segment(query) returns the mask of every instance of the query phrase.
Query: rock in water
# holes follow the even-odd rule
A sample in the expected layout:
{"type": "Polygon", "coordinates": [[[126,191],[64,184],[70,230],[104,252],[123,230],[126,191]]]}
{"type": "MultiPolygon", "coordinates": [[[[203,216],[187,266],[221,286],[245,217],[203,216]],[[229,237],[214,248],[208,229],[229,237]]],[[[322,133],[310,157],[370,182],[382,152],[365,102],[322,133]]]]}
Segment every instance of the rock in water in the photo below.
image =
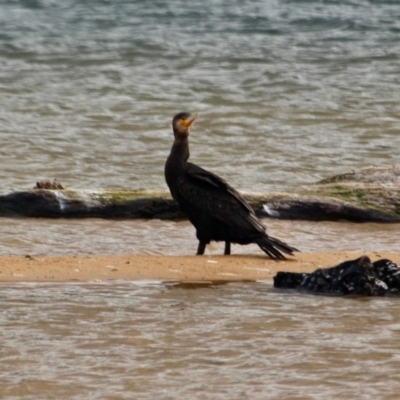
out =
{"type": "Polygon", "coordinates": [[[300,291],[321,294],[344,295],[377,296],[381,296],[387,294],[400,294],[400,268],[392,261],[385,259],[377,260],[373,264],[368,256],[363,256],[357,259],[344,262],[334,267],[328,268],[318,269],[311,273],[302,273],[278,272],[274,279],[274,287],[278,288],[295,289],[300,291]]]}
{"type": "Polygon", "coordinates": [[[374,272],[378,278],[384,282],[388,286],[389,294],[400,294],[400,267],[392,261],[387,259],[383,259],[376,261],[372,264],[374,272]]]}
{"type": "Polygon", "coordinates": [[[274,280],[274,287],[278,288],[291,289],[298,289],[301,285],[305,278],[311,274],[304,273],[286,272],[279,271],[275,277],[273,278],[274,280]]]}

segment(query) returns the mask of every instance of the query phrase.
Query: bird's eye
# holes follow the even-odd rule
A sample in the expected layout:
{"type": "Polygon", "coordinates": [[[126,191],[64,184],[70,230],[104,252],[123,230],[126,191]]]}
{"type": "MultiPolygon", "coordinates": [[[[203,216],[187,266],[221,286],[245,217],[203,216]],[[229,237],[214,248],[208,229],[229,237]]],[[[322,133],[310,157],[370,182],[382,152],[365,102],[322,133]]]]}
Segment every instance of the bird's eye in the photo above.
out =
{"type": "Polygon", "coordinates": [[[181,119],[182,120],[184,121],[188,118],[186,116],[182,116],[181,119]]]}

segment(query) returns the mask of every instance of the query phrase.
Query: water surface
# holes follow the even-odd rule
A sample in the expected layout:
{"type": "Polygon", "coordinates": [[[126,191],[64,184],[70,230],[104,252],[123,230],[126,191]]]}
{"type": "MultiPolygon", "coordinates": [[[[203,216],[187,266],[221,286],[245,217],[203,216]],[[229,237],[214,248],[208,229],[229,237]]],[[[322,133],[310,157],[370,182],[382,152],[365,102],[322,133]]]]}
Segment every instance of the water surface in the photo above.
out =
{"type": "MultiPolygon", "coordinates": [[[[42,219],[17,219],[3,218],[1,228],[3,235],[0,244],[0,253],[12,255],[50,255],[121,254],[194,255],[197,249],[198,242],[195,235],[195,229],[188,221],[130,220],[81,219],[73,220],[58,219],[54,220],[42,219]]],[[[400,228],[399,224],[358,223],[332,222],[293,221],[269,219],[263,219],[269,234],[287,242],[304,252],[370,251],[385,251],[394,252],[399,251],[398,233],[400,228]]],[[[261,253],[257,245],[240,246],[232,245],[232,254],[261,253]]],[[[212,255],[223,254],[225,244],[214,242],[207,246],[206,254],[212,255]]]]}
{"type": "Polygon", "coordinates": [[[177,398],[206,399],[312,399],[330,398],[395,399],[400,389],[397,374],[400,366],[399,345],[399,303],[397,298],[353,299],[300,295],[276,291],[266,282],[247,284],[238,283],[192,289],[161,283],[115,283],[109,284],[46,284],[3,284],[0,293],[0,338],[2,345],[0,353],[0,397],[6,399],[52,399],[56,398],[81,399],[173,399],[177,398]]]}
{"type": "Polygon", "coordinates": [[[3,1],[0,13],[0,115],[2,190],[26,189],[39,179],[56,177],[67,187],[113,187],[158,189],[164,187],[163,166],[172,142],[170,122],[174,114],[184,109],[202,113],[192,132],[192,157],[196,162],[221,174],[234,186],[244,190],[264,190],[283,189],[370,164],[392,164],[400,161],[397,152],[400,111],[400,10],[396,2],[384,1],[254,1],[244,2],[203,1],[155,3],[143,1],[93,1],[89,2],[38,0],[3,1]]]}

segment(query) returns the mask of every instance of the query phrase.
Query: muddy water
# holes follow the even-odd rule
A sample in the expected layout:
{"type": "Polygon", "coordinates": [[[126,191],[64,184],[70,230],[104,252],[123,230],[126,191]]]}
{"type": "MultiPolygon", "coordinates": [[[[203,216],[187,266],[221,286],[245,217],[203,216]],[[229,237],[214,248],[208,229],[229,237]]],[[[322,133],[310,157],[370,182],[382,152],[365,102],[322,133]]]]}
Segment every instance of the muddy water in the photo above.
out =
{"type": "MultiPolygon", "coordinates": [[[[194,227],[187,221],[180,222],[152,220],[133,220],[117,221],[97,219],[70,220],[22,219],[9,219],[5,218],[1,220],[2,239],[0,243],[0,254],[26,255],[41,255],[128,254],[189,255],[196,253],[197,243],[194,227]]],[[[400,251],[398,237],[400,224],[378,224],[368,223],[362,224],[339,222],[284,221],[264,218],[263,222],[267,225],[269,233],[289,243],[304,252],[365,251],[400,251]]],[[[234,254],[261,252],[256,245],[244,246],[234,245],[232,249],[234,254]]],[[[213,243],[207,247],[208,254],[223,254],[223,243],[213,243]]]]}
{"type": "Polygon", "coordinates": [[[0,286],[0,366],[0,399],[103,399],[255,399],[312,399],[331,398],[396,399],[400,390],[398,375],[400,364],[400,311],[399,298],[355,299],[300,295],[276,291],[266,282],[198,287],[193,289],[155,282],[92,284],[35,285],[19,284],[0,286]]]}

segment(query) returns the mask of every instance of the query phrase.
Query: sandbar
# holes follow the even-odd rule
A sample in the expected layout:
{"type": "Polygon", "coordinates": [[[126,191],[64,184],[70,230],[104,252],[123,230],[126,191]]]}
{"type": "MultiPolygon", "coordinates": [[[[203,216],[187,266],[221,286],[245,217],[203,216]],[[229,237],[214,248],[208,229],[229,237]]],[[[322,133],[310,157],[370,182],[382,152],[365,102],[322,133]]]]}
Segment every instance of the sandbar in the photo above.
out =
{"type": "Polygon", "coordinates": [[[400,253],[376,252],[365,253],[359,252],[340,252],[326,253],[297,253],[295,257],[282,261],[275,261],[262,254],[235,255],[225,256],[221,255],[189,256],[130,255],[94,255],[42,256],[0,256],[0,282],[90,282],[122,280],[201,281],[246,281],[271,280],[278,271],[311,272],[318,268],[330,267],[344,261],[356,258],[362,255],[368,255],[372,261],[383,258],[387,258],[400,264],[400,253]]]}

